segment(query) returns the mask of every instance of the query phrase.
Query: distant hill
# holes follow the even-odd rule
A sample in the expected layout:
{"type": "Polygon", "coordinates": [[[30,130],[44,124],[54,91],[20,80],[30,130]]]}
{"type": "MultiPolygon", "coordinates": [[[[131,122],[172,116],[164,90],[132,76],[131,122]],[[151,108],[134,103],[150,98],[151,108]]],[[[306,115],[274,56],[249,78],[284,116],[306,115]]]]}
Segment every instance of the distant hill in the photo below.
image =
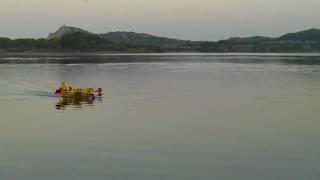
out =
{"type": "Polygon", "coordinates": [[[265,52],[263,53],[272,52],[320,52],[320,29],[311,29],[294,33],[289,33],[276,38],[272,38],[260,36],[246,37],[233,37],[225,40],[215,41],[190,41],[156,36],[151,34],[119,31],[100,34],[94,33],[75,27],[63,25],[55,32],[49,34],[47,38],[33,39],[18,39],[0,38],[0,51],[19,51],[17,52],[34,51],[38,52],[41,51],[82,51],[86,52],[90,51],[115,52],[130,52],[134,53],[159,52],[265,52]]]}
{"type": "Polygon", "coordinates": [[[91,33],[82,29],[75,27],[73,27],[64,25],[60,27],[57,31],[53,33],[49,33],[48,38],[49,39],[59,39],[66,35],[68,35],[78,32],[86,34],[91,34],[91,33]]]}
{"type": "Polygon", "coordinates": [[[228,40],[223,40],[215,42],[202,42],[199,51],[206,52],[260,52],[267,53],[272,52],[277,53],[286,52],[290,53],[291,52],[320,52],[320,30],[314,29],[310,29],[308,30],[295,33],[289,33],[284,35],[277,38],[273,38],[258,36],[243,38],[236,37],[227,39],[228,40]]]}
{"type": "Polygon", "coordinates": [[[114,49],[114,43],[98,35],[80,31],[77,31],[72,33],[68,33],[64,35],[59,39],[61,48],[63,49],[78,50],[84,51],[89,50],[106,50],[110,49],[110,50],[114,49]]]}
{"type": "Polygon", "coordinates": [[[52,33],[49,34],[47,38],[49,40],[55,40],[59,42],[59,47],[62,49],[66,50],[93,51],[97,51],[102,50],[107,51],[116,49],[114,43],[101,36],[79,28],[63,25],[56,32],[52,33]]]}
{"type": "Polygon", "coordinates": [[[295,33],[289,33],[282,36],[278,39],[284,40],[301,41],[320,41],[320,30],[318,29],[309,29],[309,30],[297,32],[295,33]]]}
{"type": "Polygon", "coordinates": [[[116,43],[127,44],[142,46],[154,46],[166,48],[170,48],[184,45],[185,44],[191,41],[187,41],[155,36],[150,34],[143,33],[127,32],[122,31],[112,32],[101,34],[92,33],[88,31],[75,27],[74,27],[63,25],[56,32],[48,34],[48,39],[61,39],[65,37],[63,36],[68,36],[76,34],[85,34],[88,36],[94,37],[93,36],[107,39],[108,40],[116,43]]]}
{"type": "Polygon", "coordinates": [[[97,51],[113,51],[136,52],[160,52],[160,45],[170,45],[170,49],[178,44],[179,40],[175,40],[167,38],[162,38],[150,35],[139,33],[129,33],[121,32],[123,33],[114,32],[103,34],[92,33],[88,31],[75,27],[63,25],[55,32],[48,35],[47,39],[51,40],[55,39],[59,41],[62,49],[77,50],[84,51],[88,50],[97,51]]]}
{"type": "Polygon", "coordinates": [[[176,47],[185,45],[186,44],[192,41],[187,41],[169,38],[164,37],[160,37],[144,33],[126,32],[121,31],[123,32],[117,31],[119,32],[111,32],[103,34],[101,35],[104,37],[110,40],[115,42],[126,43],[136,45],[137,45],[158,46],[164,48],[176,47]]]}

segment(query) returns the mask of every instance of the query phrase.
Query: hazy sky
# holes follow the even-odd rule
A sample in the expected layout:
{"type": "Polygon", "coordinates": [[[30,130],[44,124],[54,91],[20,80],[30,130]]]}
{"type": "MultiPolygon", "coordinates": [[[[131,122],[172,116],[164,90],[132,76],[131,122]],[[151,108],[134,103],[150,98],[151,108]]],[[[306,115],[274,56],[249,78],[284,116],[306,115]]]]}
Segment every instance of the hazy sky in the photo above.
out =
{"type": "Polygon", "coordinates": [[[293,32],[310,28],[320,28],[320,0],[85,0],[0,0],[0,36],[15,38],[20,37],[46,37],[48,33],[54,31],[63,24],[75,26],[94,32],[100,33],[119,30],[124,31],[131,31],[152,33],[156,35],[165,36],[183,39],[200,40],[214,40],[223,39],[232,36],[245,36],[256,35],[277,36],[287,32],[293,32]]]}

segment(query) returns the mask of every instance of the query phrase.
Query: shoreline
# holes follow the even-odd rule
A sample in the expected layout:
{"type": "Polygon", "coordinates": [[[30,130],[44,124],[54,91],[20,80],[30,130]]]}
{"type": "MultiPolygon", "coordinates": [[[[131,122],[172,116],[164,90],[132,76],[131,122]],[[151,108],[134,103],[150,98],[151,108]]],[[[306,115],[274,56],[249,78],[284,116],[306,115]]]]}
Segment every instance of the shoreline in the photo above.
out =
{"type": "Polygon", "coordinates": [[[4,52],[0,51],[0,57],[3,55],[85,55],[110,56],[162,56],[166,56],[168,55],[173,56],[177,55],[178,56],[195,56],[193,55],[199,56],[203,55],[208,56],[206,55],[213,56],[260,56],[274,57],[272,56],[279,57],[286,57],[286,56],[290,57],[295,56],[295,57],[299,56],[306,57],[320,57],[320,52],[139,52],[135,53],[129,52],[114,52],[96,51],[92,52],[74,51],[45,51],[37,52],[33,51],[17,52],[13,52],[9,51],[4,52]]]}

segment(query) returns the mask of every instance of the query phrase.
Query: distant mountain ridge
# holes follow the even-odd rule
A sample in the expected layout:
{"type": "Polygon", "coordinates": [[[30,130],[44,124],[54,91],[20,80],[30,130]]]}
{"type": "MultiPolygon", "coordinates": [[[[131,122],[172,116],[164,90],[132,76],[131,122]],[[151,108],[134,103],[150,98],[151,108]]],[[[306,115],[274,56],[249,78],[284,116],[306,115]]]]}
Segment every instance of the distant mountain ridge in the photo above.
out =
{"type": "Polygon", "coordinates": [[[120,31],[98,34],[87,31],[80,28],[63,25],[55,32],[49,34],[47,38],[35,39],[16,39],[12,40],[8,38],[0,38],[0,51],[85,51],[122,52],[144,53],[147,52],[261,52],[265,53],[272,52],[278,53],[283,52],[320,52],[320,29],[311,29],[294,33],[288,33],[276,38],[264,37],[265,36],[239,37],[233,37],[225,40],[215,41],[191,41],[157,36],[145,33],[141,33],[120,31]]]}

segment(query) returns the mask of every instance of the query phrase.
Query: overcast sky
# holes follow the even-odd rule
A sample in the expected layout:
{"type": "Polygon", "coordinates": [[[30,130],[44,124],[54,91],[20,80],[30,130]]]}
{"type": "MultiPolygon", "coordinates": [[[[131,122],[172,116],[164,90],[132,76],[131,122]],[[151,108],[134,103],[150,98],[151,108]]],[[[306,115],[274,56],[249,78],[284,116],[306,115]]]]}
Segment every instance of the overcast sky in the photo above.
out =
{"type": "Polygon", "coordinates": [[[151,33],[156,35],[165,36],[183,39],[200,40],[218,40],[233,36],[242,36],[240,37],[255,35],[278,36],[286,32],[293,32],[310,28],[320,28],[320,0],[0,0],[0,36],[13,38],[24,37],[46,37],[49,32],[53,32],[60,26],[64,24],[79,27],[93,32],[100,33],[112,31],[130,31],[151,33]]]}

